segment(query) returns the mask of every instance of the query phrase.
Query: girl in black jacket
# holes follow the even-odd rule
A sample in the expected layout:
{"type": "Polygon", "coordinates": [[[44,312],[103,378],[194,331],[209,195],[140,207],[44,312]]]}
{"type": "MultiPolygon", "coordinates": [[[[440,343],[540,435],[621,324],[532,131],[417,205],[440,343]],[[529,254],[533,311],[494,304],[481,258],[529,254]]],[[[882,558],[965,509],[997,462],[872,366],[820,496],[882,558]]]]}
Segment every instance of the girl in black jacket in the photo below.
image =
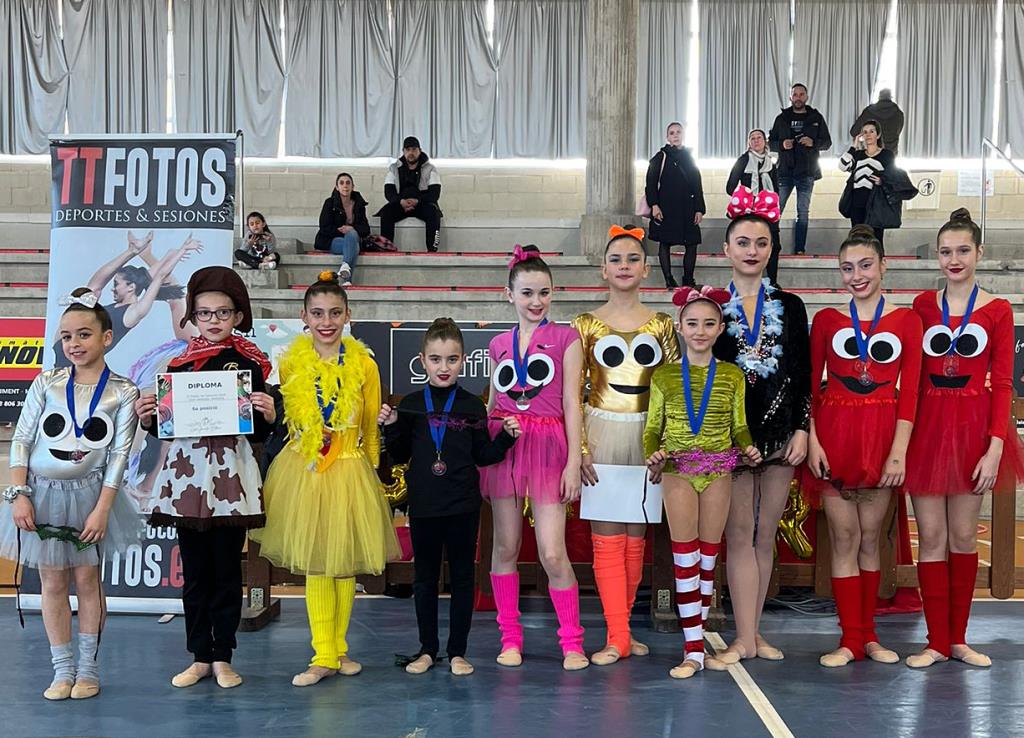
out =
{"type": "Polygon", "coordinates": [[[337,175],[335,190],[324,202],[319,219],[319,229],[315,242],[315,249],[341,255],[343,259],[338,271],[342,286],[349,286],[359,254],[362,240],[370,234],[370,228],[366,213],[367,202],[358,191],[354,191],[354,180],[350,174],[344,172],[337,175]]]}
{"type": "MultiPolygon", "coordinates": [[[[747,187],[755,196],[762,191],[778,192],[777,169],[769,151],[765,132],[761,129],[752,129],[748,135],[748,150],[737,159],[730,173],[726,187],[726,194],[731,196],[739,185],[747,187]]],[[[770,223],[772,249],[765,271],[771,284],[777,287],[778,265],[781,249],[780,228],[779,223],[770,223]]]]}
{"type": "Polygon", "coordinates": [[[694,273],[697,251],[702,240],[700,223],[706,210],[703,194],[701,176],[688,149],[682,146],[683,128],[681,123],[674,122],[669,125],[666,133],[667,143],[650,160],[646,178],[645,196],[652,211],[648,237],[653,241],[659,242],[659,259],[667,288],[674,289],[678,286],[671,274],[670,250],[673,245],[685,245],[683,285],[695,286],[694,273]]]}

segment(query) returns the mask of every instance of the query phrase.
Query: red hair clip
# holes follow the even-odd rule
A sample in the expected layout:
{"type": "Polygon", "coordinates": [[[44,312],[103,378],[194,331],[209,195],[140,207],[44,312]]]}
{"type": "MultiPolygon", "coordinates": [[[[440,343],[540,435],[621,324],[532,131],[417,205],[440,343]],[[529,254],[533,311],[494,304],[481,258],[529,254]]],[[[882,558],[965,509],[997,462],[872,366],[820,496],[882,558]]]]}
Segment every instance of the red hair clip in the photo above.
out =
{"type": "Polygon", "coordinates": [[[645,236],[644,228],[636,227],[628,230],[618,225],[613,225],[609,228],[608,235],[609,240],[623,236],[631,237],[642,242],[645,236]]]}
{"type": "Polygon", "coordinates": [[[711,302],[721,311],[722,306],[730,301],[732,296],[728,290],[705,285],[699,289],[687,286],[681,287],[674,291],[672,300],[675,305],[682,309],[695,302],[702,300],[711,302]]]}

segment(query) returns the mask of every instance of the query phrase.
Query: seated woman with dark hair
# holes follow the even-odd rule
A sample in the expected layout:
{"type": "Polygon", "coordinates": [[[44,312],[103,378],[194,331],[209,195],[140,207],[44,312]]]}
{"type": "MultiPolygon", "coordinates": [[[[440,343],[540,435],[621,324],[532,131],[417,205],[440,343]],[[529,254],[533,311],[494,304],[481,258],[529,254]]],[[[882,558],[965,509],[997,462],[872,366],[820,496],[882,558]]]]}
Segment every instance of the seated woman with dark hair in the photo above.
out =
{"type": "Polygon", "coordinates": [[[367,202],[358,191],[354,191],[354,180],[350,174],[343,172],[337,176],[335,189],[324,202],[319,219],[319,229],[315,242],[315,249],[322,251],[326,251],[343,256],[338,272],[342,286],[350,286],[362,240],[370,234],[370,228],[366,213],[367,202]]]}

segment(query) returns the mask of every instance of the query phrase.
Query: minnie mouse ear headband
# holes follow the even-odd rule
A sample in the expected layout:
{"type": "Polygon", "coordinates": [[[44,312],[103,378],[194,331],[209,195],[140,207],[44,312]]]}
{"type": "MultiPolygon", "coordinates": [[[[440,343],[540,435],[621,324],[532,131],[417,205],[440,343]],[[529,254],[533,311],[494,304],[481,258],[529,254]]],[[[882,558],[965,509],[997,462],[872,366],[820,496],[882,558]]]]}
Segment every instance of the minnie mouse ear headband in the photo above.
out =
{"type": "Polygon", "coordinates": [[[60,297],[57,304],[62,307],[69,307],[72,305],[80,305],[90,309],[95,308],[98,303],[98,297],[91,290],[80,295],[67,294],[60,297]]]}
{"type": "Polygon", "coordinates": [[[706,301],[712,303],[722,314],[722,306],[730,301],[732,296],[728,290],[705,285],[699,289],[687,286],[676,289],[672,297],[673,304],[679,307],[680,312],[693,303],[700,301],[706,301]]]}
{"type": "Polygon", "coordinates": [[[755,196],[751,190],[743,185],[739,185],[734,191],[726,210],[727,218],[734,219],[747,215],[755,215],[771,223],[778,223],[781,217],[779,206],[779,198],[777,193],[763,190],[755,196]]]}
{"type": "Polygon", "coordinates": [[[512,258],[507,265],[510,270],[518,264],[531,259],[541,259],[540,252],[534,248],[536,247],[524,249],[521,244],[515,244],[512,258]]]}

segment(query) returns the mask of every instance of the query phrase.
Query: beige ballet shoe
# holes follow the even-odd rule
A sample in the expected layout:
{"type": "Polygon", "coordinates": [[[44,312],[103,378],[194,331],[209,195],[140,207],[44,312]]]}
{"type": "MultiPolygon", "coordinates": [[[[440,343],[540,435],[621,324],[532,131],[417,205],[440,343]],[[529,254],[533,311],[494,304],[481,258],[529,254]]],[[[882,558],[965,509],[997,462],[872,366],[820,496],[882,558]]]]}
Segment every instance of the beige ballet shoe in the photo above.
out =
{"type": "Polygon", "coordinates": [[[594,653],[590,658],[591,663],[601,666],[611,665],[621,659],[622,657],[618,649],[612,645],[608,645],[599,651],[594,653]]]}
{"type": "Polygon", "coordinates": [[[645,656],[649,655],[650,651],[649,647],[643,643],[631,638],[630,649],[631,656],[645,656]]]}
{"type": "Polygon", "coordinates": [[[571,652],[564,654],[563,663],[563,670],[570,671],[575,671],[585,669],[590,665],[590,661],[585,654],[578,652],[571,652]]]}
{"type": "Polygon", "coordinates": [[[686,679],[690,678],[703,669],[702,665],[695,661],[687,659],[680,664],[670,670],[669,674],[672,679],[686,679]]]}
{"type": "Polygon", "coordinates": [[[908,656],[905,661],[907,666],[914,669],[921,669],[929,667],[937,663],[949,661],[947,657],[935,650],[926,647],[922,652],[908,656]]]}
{"type": "Polygon", "coordinates": [[[883,646],[877,642],[865,643],[865,653],[866,657],[878,663],[891,664],[898,663],[900,659],[899,655],[895,652],[883,646]]]}
{"type": "Polygon", "coordinates": [[[706,656],[704,665],[706,669],[714,671],[726,671],[729,666],[737,663],[747,657],[745,649],[737,643],[734,643],[725,650],[713,656],[706,656]]]}
{"type": "Polygon", "coordinates": [[[475,667],[467,660],[465,658],[456,656],[450,660],[450,670],[453,675],[458,676],[467,676],[475,672],[475,667]]]}
{"type": "Polygon", "coordinates": [[[779,649],[773,646],[761,637],[757,635],[756,642],[756,657],[765,660],[780,661],[785,659],[784,653],[779,649]]]}
{"type": "Polygon", "coordinates": [[[433,658],[428,654],[423,654],[405,666],[405,670],[407,673],[416,675],[426,673],[434,664],[433,658]]]}
{"type": "Polygon", "coordinates": [[[841,647],[832,652],[824,655],[819,658],[820,665],[829,668],[839,668],[847,665],[854,660],[854,654],[847,648],[841,647]]]}
{"type": "Polygon", "coordinates": [[[311,666],[303,672],[294,676],[292,680],[292,685],[298,687],[308,687],[316,684],[326,678],[337,674],[337,670],[319,666],[311,666]]]}
{"type": "Polygon", "coordinates": [[[496,661],[499,665],[507,667],[518,667],[522,665],[523,659],[522,652],[518,649],[513,647],[504,650],[497,656],[496,661]]]}
{"type": "Polygon", "coordinates": [[[174,687],[181,688],[191,687],[200,681],[211,676],[212,673],[210,665],[205,664],[194,663],[185,670],[179,673],[172,678],[171,682],[174,687]]]}
{"type": "Polygon", "coordinates": [[[965,644],[952,645],[951,654],[952,658],[972,666],[988,668],[992,665],[992,661],[990,657],[974,650],[965,644]]]}
{"type": "Polygon", "coordinates": [[[226,689],[230,689],[241,685],[243,681],[242,677],[235,671],[229,663],[225,662],[214,662],[213,669],[215,680],[219,687],[226,689]]]}
{"type": "Polygon", "coordinates": [[[99,694],[100,690],[100,686],[98,682],[92,680],[80,679],[76,679],[73,687],[70,693],[70,698],[76,700],[92,698],[99,694]]]}
{"type": "Polygon", "coordinates": [[[344,676],[353,676],[359,674],[363,668],[361,664],[343,655],[339,659],[339,668],[338,673],[344,676]]]}
{"type": "Polygon", "coordinates": [[[61,680],[52,682],[50,686],[43,692],[43,697],[48,700],[54,701],[65,700],[71,696],[73,689],[73,683],[69,681],[61,680]]]}

